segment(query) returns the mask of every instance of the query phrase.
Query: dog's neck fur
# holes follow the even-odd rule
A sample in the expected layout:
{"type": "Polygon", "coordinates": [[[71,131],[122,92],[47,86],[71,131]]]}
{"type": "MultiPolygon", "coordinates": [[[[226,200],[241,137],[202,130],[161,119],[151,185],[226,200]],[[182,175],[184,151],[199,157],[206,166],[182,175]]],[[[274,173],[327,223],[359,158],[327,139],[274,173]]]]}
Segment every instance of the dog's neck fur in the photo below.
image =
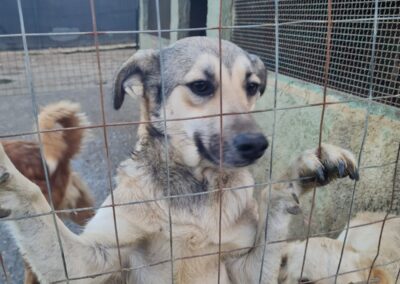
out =
{"type": "Polygon", "coordinates": [[[173,146],[171,145],[166,146],[164,137],[154,137],[147,133],[141,136],[134,152],[132,158],[147,170],[150,177],[151,176],[156,188],[162,189],[164,196],[188,195],[193,194],[192,196],[177,198],[172,198],[172,204],[181,207],[187,207],[194,204],[203,204],[203,201],[207,199],[207,194],[200,194],[208,191],[208,181],[200,176],[195,174],[195,169],[191,169],[187,167],[182,163],[180,158],[173,146]]]}
{"type": "Polygon", "coordinates": [[[220,179],[218,167],[211,165],[208,161],[203,161],[197,166],[191,168],[184,164],[181,155],[174,146],[170,144],[166,145],[163,133],[159,138],[150,134],[148,129],[140,133],[140,137],[132,156],[132,159],[148,171],[150,177],[152,177],[152,181],[156,186],[155,188],[162,188],[166,197],[168,194],[168,187],[170,196],[182,195],[186,195],[185,197],[172,199],[175,204],[181,207],[192,206],[195,204],[201,204],[211,196],[206,191],[217,190],[220,186],[220,181],[222,181],[222,187],[229,182],[230,176],[238,171],[248,171],[244,168],[236,169],[223,169],[222,176],[224,178],[220,179]],[[217,174],[205,174],[211,172],[217,174]]]}

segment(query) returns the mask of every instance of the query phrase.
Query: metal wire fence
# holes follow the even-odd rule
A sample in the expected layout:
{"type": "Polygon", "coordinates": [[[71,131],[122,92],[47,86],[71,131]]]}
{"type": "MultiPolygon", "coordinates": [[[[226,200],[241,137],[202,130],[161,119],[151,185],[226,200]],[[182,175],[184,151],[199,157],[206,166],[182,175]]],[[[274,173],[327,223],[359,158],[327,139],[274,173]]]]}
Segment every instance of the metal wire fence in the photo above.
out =
{"type": "MultiPolygon", "coordinates": [[[[38,110],[37,94],[64,90],[94,87],[99,94],[101,116],[97,122],[87,128],[101,130],[102,134],[107,172],[107,184],[112,204],[108,206],[97,206],[93,209],[113,208],[115,242],[118,249],[119,269],[98,274],[75,278],[68,275],[68,268],[64,258],[63,247],[56,222],[57,214],[61,213],[82,211],[89,208],[57,210],[52,206],[51,212],[33,216],[3,219],[1,222],[52,215],[58,237],[60,253],[63,259],[65,278],[61,283],[68,283],[77,280],[138,270],[166,263],[171,263],[171,279],[174,279],[175,261],[218,254],[220,264],[224,255],[241,250],[251,249],[247,247],[225,252],[221,246],[221,219],[222,205],[220,200],[219,239],[219,250],[213,253],[182,257],[174,255],[173,223],[170,207],[168,212],[170,257],[153,263],[135,267],[124,266],[121,256],[115,211],[117,207],[148,203],[198,195],[218,194],[221,198],[224,192],[254,188],[258,190],[271,190],[272,185],[290,182],[294,180],[274,180],[273,173],[277,112],[313,107],[321,107],[318,147],[322,145],[326,110],[328,106],[362,101],[367,104],[363,128],[358,155],[358,166],[363,170],[372,166],[362,166],[361,162],[367,136],[371,105],[377,101],[399,107],[399,55],[400,21],[398,1],[311,1],[301,4],[297,1],[247,1],[235,0],[233,6],[236,12],[235,23],[227,26],[222,23],[223,0],[219,0],[219,25],[197,29],[184,28],[175,30],[161,28],[161,19],[160,0],[154,0],[157,16],[157,30],[99,31],[97,25],[95,0],[89,0],[92,28],[92,32],[40,33],[26,33],[21,0],[17,0],[21,34],[1,34],[0,38],[16,38],[22,41],[23,51],[0,51],[0,78],[6,75],[13,82],[0,82],[0,91],[6,96],[28,94],[31,100],[33,117],[37,118],[38,110]],[[167,195],[161,198],[122,203],[113,202],[113,167],[109,134],[114,127],[135,126],[151,122],[137,120],[109,121],[106,112],[107,83],[112,81],[114,71],[137,49],[136,43],[102,47],[100,40],[101,36],[109,35],[146,33],[157,35],[157,49],[163,49],[162,34],[195,30],[214,30],[218,32],[220,59],[223,52],[221,44],[223,30],[233,30],[232,40],[244,48],[261,56],[276,77],[272,87],[274,98],[270,108],[253,110],[253,114],[272,113],[272,127],[268,181],[238,188],[214,188],[206,192],[178,195],[171,194],[169,178],[166,183],[167,195]],[[315,82],[323,86],[323,97],[321,102],[294,106],[277,106],[280,73],[315,82]],[[93,38],[93,46],[55,50],[29,50],[29,40],[34,37],[60,36],[77,35],[93,38]],[[336,88],[358,96],[349,95],[346,100],[328,101],[328,88],[336,88]]],[[[399,152],[395,161],[388,162],[394,167],[389,209],[382,223],[381,236],[387,220],[398,218],[389,215],[395,207],[396,197],[399,193],[398,174],[399,152]]],[[[310,238],[338,233],[342,228],[321,233],[313,233],[310,226],[316,199],[315,187],[312,194],[312,204],[309,216],[303,263],[303,268],[307,258],[308,242],[310,238]]],[[[35,131],[14,131],[10,133],[0,133],[2,139],[36,135],[40,143],[40,133],[62,130],[40,131],[35,120],[35,131]]],[[[218,116],[222,135],[224,117],[239,113],[222,113],[223,97],[221,93],[220,100],[220,114],[198,117],[188,116],[179,120],[203,119],[218,116]]],[[[353,204],[358,183],[354,181],[347,221],[348,226],[353,215],[353,204]]],[[[264,241],[260,246],[264,247],[263,261],[267,257],[265,247],[272,244],[289,242],[293,239],[267,241],[268,229],[264,241]]],[[[336,274],[325,276],[337,280],[338,276],[355,271],[342,272],[340,268],[347,236],[347,232],[336,274]]],[[[165,143],[168,149],[168,123],[176,120],[157,120],[163,124],[165,132],[165,143]]],[[[4,260],[0,257],[5,281],[10,281],[4,260]]],[[[47,171],[46,174],[47,185],[50,198],[52,193],[47,171]]],[[[259,283],[266,283],[262,277],[262,264],[260,263],[259,283]]],[[[169,177],[169,154],[166,150],[167,173],[169,177]]],[[[376,258],[371,266],[359,270],[369,270],[368,281],[376,258]]],[[[224,171],[222,158],[219,165],[220,174],[224,171]]],[[[268,225],[270,212],[263,217],[268,225]]],[[[161,71],[161,85],[165,81],[161,71]]],[[[221,277],[218,269],[218,284],[221,277]]],[[[160,68],[164,68],[161,57],[160,68]]],[[[384,163],[375,167],[385,167],[384,163]]],[[[220,153],[224,152],[221,145],[220,153]]]]}
{"type": "MultiPolygon", "coordinates": [[[[399,97],[391,97],[398,95],[399,83],[399,49],[399,8],[398,1],[379,1],[375,8],[375,1],[333,1],[332,6],[331,57],[328,86],[334,88],[339,89],[357,96],[368,97],[370,87],[368,69],[369,71],[371,58],[374,57],[374,70],[372,86],[373,98],[379,101],[390,105],[399,106],[399,97]],[[379,12],[377,16],[373,16],[377,8],[379,12]]],[[[284,74],[321,84],[324,76],[323,64],[326,59],[326,50],[328,46],[325,40],[327,31],[327,14],[326,1],[282,1],[278,3],[279,9],[279,18],[281,26],[279,33],[280,58],[279,71],[284,74]]],[[[259,27],[248,30],[236,29],[233,34],[233,41],[259,55],[264,59],[269,67],[273,68],[275,60],[274,47],[274,35],[275,31],[273,26],[274,10],[272,1],[245,1],[235,0],[234,4],[236,9],[236,25],[243,25],[259,23],[259,27]]]]}

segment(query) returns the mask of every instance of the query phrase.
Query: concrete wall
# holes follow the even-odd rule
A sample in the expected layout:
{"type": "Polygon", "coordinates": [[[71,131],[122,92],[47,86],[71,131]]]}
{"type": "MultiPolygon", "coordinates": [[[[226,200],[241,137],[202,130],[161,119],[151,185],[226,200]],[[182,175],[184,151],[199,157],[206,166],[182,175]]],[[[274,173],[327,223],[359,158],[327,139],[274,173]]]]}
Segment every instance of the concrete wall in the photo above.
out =
{"type": "MultiPolygon", "coordinates": [[[[372,103],[369,108],[367,134],[361,158],[360,180],[356,185],[353,212],[364,210],[387,210],[390,202],[393,189],[393,184],[396,156],[400,141],[400,109],[377,103],[372,103]]],[[[289,163],[303,151],[318,146],[318,141],[322,106],[311,106],[316,103],[321,103],[323,99],[323,87],[285,76],[278,75],[277,109],[283,109],[276,111],[276,121],[274,143],[274,152],[272,158],[272,179],[277,180],[289,163]]],[[[322,141],[340,146],[351,150],[358,157],[364,132],[367,104],[353,96],[333,90],[328,90],[327,102],[352,101],[347,103],[328,105],[325,112],[322,136],[322,141]]],[[[328,186],[317,189],[316,204],[311,225],[314,233],[343,228],[348,216],[354,184],[349,178],[335,182],[328,186]]],[[[312,193],[304,195],[301,201],[304,213],[303,217],[296,218],[293,223],[293,234],[300,237],[306,230],[304,219],[308,219],[310,208],[312,193]]],[[[269,72],[268,87],[259,104],[259,109],[271,109],[273,105],[275,74],[269,72]]],[[[253,169],[258,182],[266,182],[268,174],[270,154],[253,169]]],[[[256,118],[266,132],[272,139],[273,112],[256,114],[256,118]]],[[[393,213],[400,214],[400,171],[398,171],[396,190],[393,213]]]]}

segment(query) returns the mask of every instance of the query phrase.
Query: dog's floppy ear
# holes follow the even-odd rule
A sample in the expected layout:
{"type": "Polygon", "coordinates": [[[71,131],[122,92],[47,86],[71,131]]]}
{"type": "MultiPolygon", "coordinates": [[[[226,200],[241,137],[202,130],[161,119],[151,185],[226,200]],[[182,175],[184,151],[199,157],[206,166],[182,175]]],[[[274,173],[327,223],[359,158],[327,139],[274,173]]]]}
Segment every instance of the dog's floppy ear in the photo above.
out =
{"type": "Polygon", "coordinates": [[[118,110],[122,105],[126,94],[133,96],[141,96],[145,95],[147,84],[154,84],[154,79],[158,81],[160,71],[159,64],[159,50],[139,50],[124,63],[118,71],[115,77],[113,88],[113,93],[114,97],[113,101],[114,109],[118,110]],[[147,82],[152,80],[153,82],[147,82]]]}
{"type": "Polygon", "coordinates": [[[266,87],[266,83],[267,75],[266,68],[263,62],[258,56],[253,54],[249,54],[249,57],[255,71],[255,72],[260,79],[261,81],[260,86],[260,90],[261,96],[264,92],[266,87]]]}

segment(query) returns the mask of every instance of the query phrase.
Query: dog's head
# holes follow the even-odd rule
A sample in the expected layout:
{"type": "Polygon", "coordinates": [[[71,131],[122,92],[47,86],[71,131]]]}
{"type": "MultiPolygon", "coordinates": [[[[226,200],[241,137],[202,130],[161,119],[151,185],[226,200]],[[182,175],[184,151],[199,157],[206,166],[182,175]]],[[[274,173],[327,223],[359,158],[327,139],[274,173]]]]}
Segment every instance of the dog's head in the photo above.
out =
{"type": "Polygon", "coordinates": [[[222,66],[220,71],[220,56],[218,40],[204,37],[191,37],[177,41],[175,44],[161,50],[142,50],[137,52],[123,64],[117,74],[114,86],[114,108],[119,109],[123,103],[125,94],[142,97],[141,119],[152,122],[146,127],[145,133],[154,138],[164,138],[164,129],[163,118],[167,119],[167,132],[170,145],[180,153],[183,160],[188,166],[196,166],[202,160],[207,160],[214,165],[219,165],[221,155],[224,166],[229,167],[238,167],[250,165],[263,155],[268,145],[267,139],[261,132],[254,119],[248,112],[254,109],[257,98],[261,96],[265,89],[266,83],[266,70],[264,65],[258,57],[247,53],[232,43],[223,40],[221,46],[222,54],[221,58],[222,66]],[[224,115],[221,122],[221,108],[224,115]],[[196,119],[186,119],[196,117],[196,119]]]}

